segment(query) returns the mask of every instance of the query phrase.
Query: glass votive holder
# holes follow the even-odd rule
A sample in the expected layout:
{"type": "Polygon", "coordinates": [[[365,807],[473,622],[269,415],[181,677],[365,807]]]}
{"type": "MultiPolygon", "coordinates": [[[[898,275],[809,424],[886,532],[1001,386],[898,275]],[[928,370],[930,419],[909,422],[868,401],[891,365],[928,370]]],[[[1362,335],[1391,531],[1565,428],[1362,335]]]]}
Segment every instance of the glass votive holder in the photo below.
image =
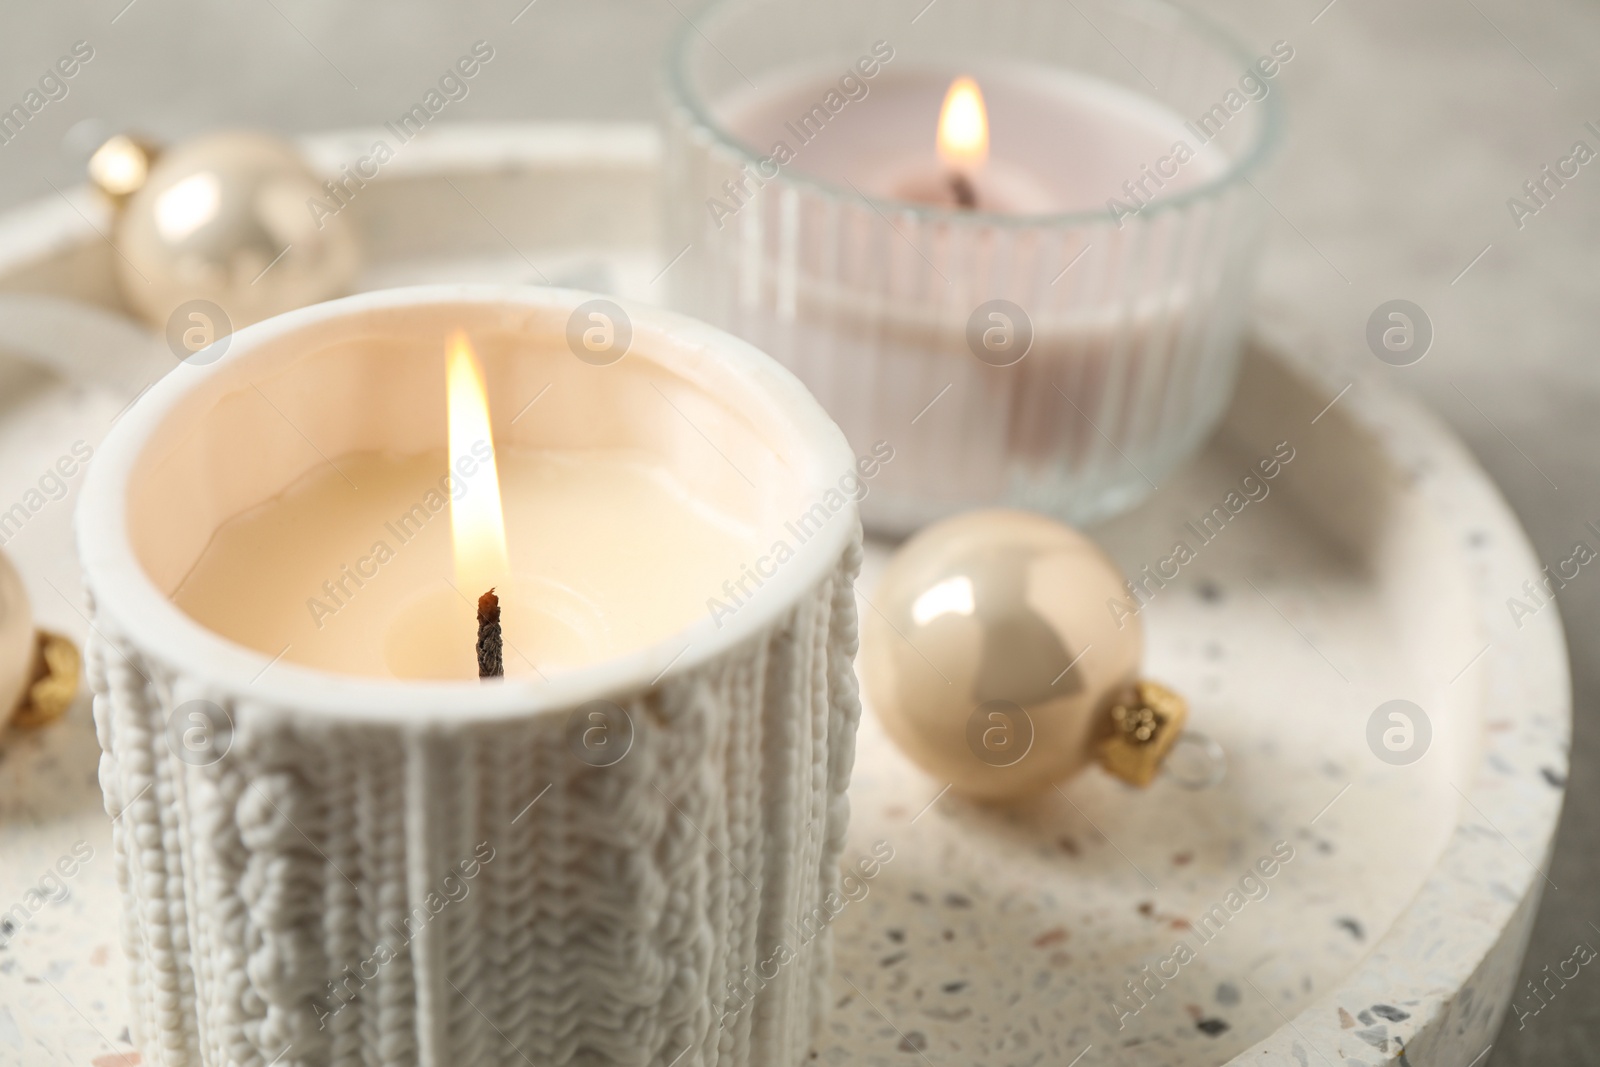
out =
{"type": "Polygon", "coordinates": [[[753,342],[794,371],[844,430],[855,450],[891,456],[862,502],[863,520],[880,533],[903,534],[945,514],[983,505],[1020,505],[1084,524],[1132,507],[1203,442],[1230,399],[1264,207],[1250,180],[1271,154],[1282,120],[1275,78],[1294,53],[1284,41],[1257,57],[1200,17],[1159,0],[722,0],[682,30],[669,60],[663,252],[670,303],[753,342]],[[988,154],[976,162],[934,145],[946,88],[957,75],[973,75],[987,104],[988,154]]]}

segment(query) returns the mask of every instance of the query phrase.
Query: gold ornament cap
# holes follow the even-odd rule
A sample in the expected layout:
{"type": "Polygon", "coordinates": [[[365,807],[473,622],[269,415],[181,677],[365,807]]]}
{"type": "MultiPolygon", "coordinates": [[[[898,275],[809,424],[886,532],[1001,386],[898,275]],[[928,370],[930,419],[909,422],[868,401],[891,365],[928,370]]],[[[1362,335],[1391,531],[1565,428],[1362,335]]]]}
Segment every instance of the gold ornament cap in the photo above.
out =
{"type": "Polygon", "coordinates": [[[40,629],[35,635],[36,645],[31,680],[12,720],[13,725],[23,728],[36,728],[61,717],[70,707],[77,692],[81,668],[81,654],[73,642],[64,636],[40,629]]]}
{"type": "Polygon", "coordinates": [[[1148,786],[1182,733],[1188,717],[1187,702],[1176,692],[1156,682],[1139,679],[1113,701],[1101,723],[1095,745],[1097,759],[1105,770],[1129,784],[1142,788],[1148,786]]]}

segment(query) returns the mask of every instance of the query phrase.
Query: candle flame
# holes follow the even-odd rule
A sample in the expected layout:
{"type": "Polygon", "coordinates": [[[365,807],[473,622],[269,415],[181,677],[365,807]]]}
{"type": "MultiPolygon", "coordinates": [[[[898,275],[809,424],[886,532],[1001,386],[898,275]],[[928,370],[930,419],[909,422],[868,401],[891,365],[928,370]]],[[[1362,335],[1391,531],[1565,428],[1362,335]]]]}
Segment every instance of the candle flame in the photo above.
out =
{"type": "Polygon", "coordinates": [[[951,83],[941,109],[936,140],[939,157],[949,167],[960,171],[981,168],[989,155],[989,136],[987,116],[982,94],[975,80],[967,76],[960,76],[951,83]]]}
{"type": "Polygon", "coordinates": [[[451,523],[456,577],[461,593],[474,599],[507,577],[509,568],[501,498],[483,370],[464,331],[457,331],[448,339],[446,375],[449,457],[452,482],[465,482],[465,492],[455,488],[451,497],[451,523]]]}

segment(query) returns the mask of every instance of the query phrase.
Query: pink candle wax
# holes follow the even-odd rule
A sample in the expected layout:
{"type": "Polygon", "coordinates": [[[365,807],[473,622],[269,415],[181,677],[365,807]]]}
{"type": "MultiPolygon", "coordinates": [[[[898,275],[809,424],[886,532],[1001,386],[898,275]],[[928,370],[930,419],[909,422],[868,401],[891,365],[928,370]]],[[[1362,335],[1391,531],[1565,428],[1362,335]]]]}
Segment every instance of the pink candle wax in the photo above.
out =
{"type": "MultiPolygon", "coordinates": [[[[990,140],[988,159],[970,178],[980,191],[978,209],[1000,213],[1049,214],[1108,209],[1114,199],[1135,210],[1143,203],[1203,184],[1224,170],[1228,158],[1197,129],[1163,104],[1099,79],[1056,69],[1016,67],[976,73],[986,106],[990,140]]],[[[879,199],[938,199],[923,190],[946,188],[952,167],[936,153],[935,138],[942,104],[955,73],[948,70],[883,67],[874,78],[854,77],[842,85],[840,79],[801,75],[767,79],[763,89],[737,92],[718,104],[718,120],[757,154],[774,162],[756,177],[769,177],[775,166],[879,199]]]]}

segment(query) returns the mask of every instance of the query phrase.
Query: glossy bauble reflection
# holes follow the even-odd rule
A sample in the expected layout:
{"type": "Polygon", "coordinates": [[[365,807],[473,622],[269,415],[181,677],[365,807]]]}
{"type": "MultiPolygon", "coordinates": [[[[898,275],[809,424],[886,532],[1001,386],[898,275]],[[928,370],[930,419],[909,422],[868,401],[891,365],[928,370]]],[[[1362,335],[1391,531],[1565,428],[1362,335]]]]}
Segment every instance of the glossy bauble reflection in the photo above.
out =
{"type": "Polygon", "coordinates": [[[1033,513],[988,509],[957,516],[927,527],[905,543],[888,564],[863,618],[862,671],[870,702],[890,735],[916,764],[960,793],[982,800],[1007,800],[1034,794],[1078,771],[1092,759],[1095,733],[1115,699],[1135,681],[1143,652],[1139,617],[1123,614],[1120,628],[1106,602],[1126,600],[1121,570],[1091,541],[1071,528],[1033,513]]]}
{"type": "Polygon", "coordinates": [[[351,221],[292,146],[273,138],[244,131],[204,136],[159,154],[147,180],[125,200],[115,227],[116,264],[125,298],[151,325],[164,330],[174,312],[185,305],[202,308],[201,331],[235,329],[267,317],[343,294],[350,288],[357,266],[357,246],[351,221]],[[201,300],[216,306],[220,313],[197,304],[201,300]]]}

